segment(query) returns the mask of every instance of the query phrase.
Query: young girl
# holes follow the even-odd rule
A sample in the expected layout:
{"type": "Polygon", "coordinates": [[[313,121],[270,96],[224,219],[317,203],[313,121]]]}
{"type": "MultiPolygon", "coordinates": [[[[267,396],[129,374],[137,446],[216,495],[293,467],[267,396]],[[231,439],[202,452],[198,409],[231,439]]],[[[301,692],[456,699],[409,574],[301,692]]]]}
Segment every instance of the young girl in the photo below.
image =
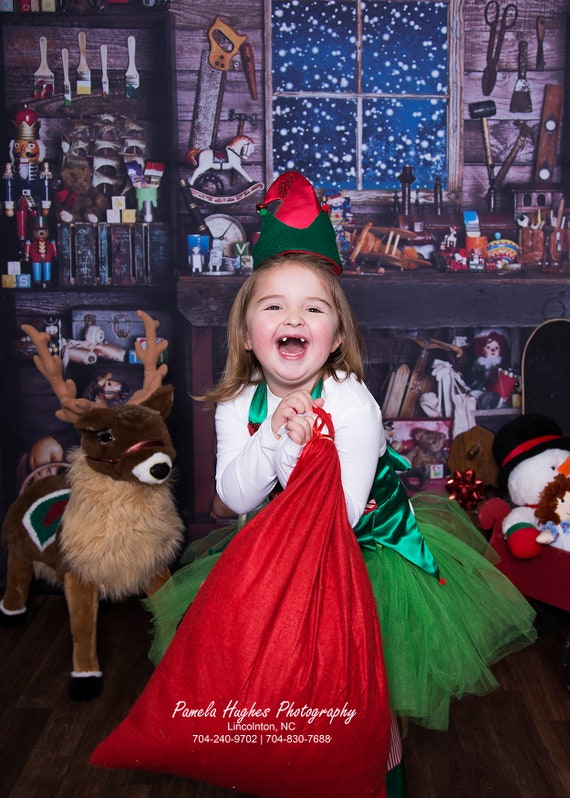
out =
{"type": "MultiPolygon", "coordinates": [[[[265,203],[277,198],[283,203],[274,216],[266,212],[259,241],[254,250],[254,271],[238,292],[228,320],[228,357],[220,383],[205,397],[216,404],[217,462],[216,489],[223,502],[240,516],[261,508],[273,491],[285,486],[302,450],[312,436],[313,406],[323,406],[333,420],[347,512],[363,553],[377,602],[393,713],[431,728],[447,728],[450,700],[466,693],[483,693],[498,686],[489,665],[534,640],[533,610],[505,577],[482,555],[488,544],[453,500],[421,495],[410,503],[396,472],[408,469],[410,464],[386,446],[380,407],[363,382],[363,346],[357,323],[336,275],[341,269],[330,220],[320,208],[312,187],[299,173],[285,173],[270,187],[265,203]]],[[[159,634],[155,642],[154,658],[162,653],[184,611],[222,552],[218,550],[205,555],[176,573],[171,584],[154,596],[150,607],[158,612],[159,634]],[[165,618],[171,629],[161,637],[161,623],[165,618]]]]}

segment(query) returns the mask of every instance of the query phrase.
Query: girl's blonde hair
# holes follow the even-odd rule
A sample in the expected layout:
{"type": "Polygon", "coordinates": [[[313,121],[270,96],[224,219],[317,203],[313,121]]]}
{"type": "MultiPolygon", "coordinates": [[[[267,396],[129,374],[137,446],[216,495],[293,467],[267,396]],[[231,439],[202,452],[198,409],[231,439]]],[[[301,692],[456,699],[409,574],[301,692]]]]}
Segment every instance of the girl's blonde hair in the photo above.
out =
{"type": "Polygon", "coordinates": [[[347,376],[353,374],[361,381],[364,375],[364,343],[356,318],[338,279],[323,259],[310,253],[283,253],[267,259],[246,281],[241,287],[233,302],[228,319],[227,330],[228,351],[224,370],[220,380],[214,388],[196,399],[216,403],[226,401],[236,396],[249,385],[258,383],[264,379],[263,371],[253,352],[244,348],[247,336],[246,313],[260,276],[270,270],[292,262],[299,264],[315,273],[330,293],[339,319],[340,346],[332,352],[323,367],[322,376],[330,375],[339,381],[339,372],[344,372],[347,376]]]}

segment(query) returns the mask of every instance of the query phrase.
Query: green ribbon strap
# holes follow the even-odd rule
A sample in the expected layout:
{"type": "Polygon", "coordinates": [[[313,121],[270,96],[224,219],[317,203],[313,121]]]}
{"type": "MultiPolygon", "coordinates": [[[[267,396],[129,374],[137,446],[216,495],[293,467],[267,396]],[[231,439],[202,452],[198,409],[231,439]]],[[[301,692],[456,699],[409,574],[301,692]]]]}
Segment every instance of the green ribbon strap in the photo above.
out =
{"type": "Polygon", "coordinates": [[[376,474],[371,490],[371,499],[364,513],[354,528],[360,547],[366,550],[373,550],[379,545],[392,548],[409,561],[439,579],[439,568],[417,524],[408,496],[396,470],[409,470],[410,466],[409,462],[395,452],[388,446],[386,452],[379,459],[376,474]]]}
{"type": "MultiPolygon", "coordinates": [[[[268,410],[267,387],[266,382],[260,382],[255,391],[250,406],[248,417],[248,427],[250,434],[254,434],[262,422],[266,419],[268,410]]],[[[321,378],[315,386],[311,394],[313,399],[320,398],[322,392],[323,382],[321,378]]]]}
{"type": "Polygon", "coordinates": [[[248,428],[252,436],[267,416],[268,407],[267,390],[266,382],[260,382],[255,391],[250,405],[248,419],[248,428]]]}

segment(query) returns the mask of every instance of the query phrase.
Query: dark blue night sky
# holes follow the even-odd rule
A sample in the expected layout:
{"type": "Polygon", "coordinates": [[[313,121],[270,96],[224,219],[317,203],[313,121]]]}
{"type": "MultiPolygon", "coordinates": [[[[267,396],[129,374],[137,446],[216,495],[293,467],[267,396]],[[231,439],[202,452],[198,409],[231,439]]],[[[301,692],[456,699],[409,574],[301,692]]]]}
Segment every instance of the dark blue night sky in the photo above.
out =
{"type": "MultiPolygon", "coordinates": [[[[363,45],[362,64],[362,172],[364,189],[400,189],[397,177],[404,164],[410,164],[417,178],[413,188],[431,187],[437,172],[445,182],[447,59],[447,5],[441,2],[366,2],[362,4],[363,45]],[[416,99],[401,99],[402,94],[419,95],[416,99]]],[[[292,167],[303,172],[320,188],[354,189],[356,185],[356,135],[357,103],[354,96],[357,86],[356,44],[356,3],[327,0],[274,0],[273,7],[273,92],[322,92],[340,96],[309,98],[278,97],[274,100],[273,153],[275,174],[292,167]]]]}

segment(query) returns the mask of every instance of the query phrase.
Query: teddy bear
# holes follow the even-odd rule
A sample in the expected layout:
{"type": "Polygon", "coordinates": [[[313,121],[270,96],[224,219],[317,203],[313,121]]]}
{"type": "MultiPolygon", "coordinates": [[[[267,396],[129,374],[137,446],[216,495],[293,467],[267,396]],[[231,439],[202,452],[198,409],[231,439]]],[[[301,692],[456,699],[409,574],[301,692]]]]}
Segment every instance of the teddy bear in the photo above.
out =
{"type": "Polygon", "coordinates": [[[570,456],[570,438],[563,436],[561,429],[553,419],[538,413],[523,413],[499,429],[493,441],[493,453],[499,469],[498,482],[501,489],[506,492],[512,507],[502,522],[502,532],[508,548],[515,558],[528,559],[538,556],[542,550],[541,543],[536,540],[542,530],[536,511],[542,492],[558,473],[563,473],[570,456]]]}
{"type": "Polygon", "coordinates": [[[72,165],[63,167],[60,173],[59,184],[55,192],[55,207],[58,221],[68,223],[75,221],[87,221],[96,223],[104,219],[109,206],[107,198],[96,188],[92,184],[93,177],[91,168],[87,161],[76,160],[72,165]]]}
{"type": "Polygon", "coordinates": [[[446,436],[443,432],[424,428],[417,428],[412,431],[412,437],[414,441],[414,446],[404,453],[406,457],[410,461],[412,468],[421,471],[427,471],[430,465],[443,462],[443,452],[446,436]]]}

